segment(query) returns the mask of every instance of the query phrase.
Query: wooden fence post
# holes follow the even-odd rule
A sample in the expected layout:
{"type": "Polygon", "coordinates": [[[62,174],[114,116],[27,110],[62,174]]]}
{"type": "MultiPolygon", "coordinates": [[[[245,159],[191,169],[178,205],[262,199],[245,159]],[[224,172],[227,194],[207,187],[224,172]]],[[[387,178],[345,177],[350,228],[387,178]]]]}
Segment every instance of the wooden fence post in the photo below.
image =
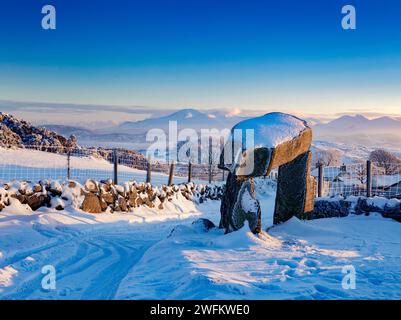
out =
{"type": "Polygon", "coordinates": [[[366,195],[367,197],[371,197],[372,195],[372,164],[370,160],[368,160],[366,164],[366,172],[367,176],[366,183],[366,195]]]}
{"type": "Polygon", "coordinates": [[[116,149],[114,149],[113,152],[113,157],[114,177],[113,182],[114,180],[114,184],[118,184],[118,154],[116,149]]]}
{"type": "Polygon", "coordinates": [[[212,156],[213,158],[212,151],[212,138],[213,137],[209,136],[209,162],[208,173],[208,177],[209,185],[212,181],[212,156]]]}
{"type": "Polygon", "coordinates": [[[188,166],[188,183],[190,183],[192,179],[192,165],[191,161],[189,161],[188,166]]]}
{"type": "Polygon", "coordinates": [[[148,159],[147,168],[146,183],[151,183],[151,169],[152,171],[151,163],[151,159],[149,156],[148,159]]]}
{"type": "MultiPolygon", "coordinates": [[[[221,152],[220,157],[221,158],[217,159],[218,163],[218,168],[220,168],[220,159],[223,159],[223,168],[225,165],[225,150],[224,137],[220,137],[220,148],[221,152]]],[[[225,179],[225,170],[222,169],[222,180],[224,183],[225,179]]]]}
{"type": "Polygon", "coordinates": [[[322,163],[319,163],[318,166],[318,197],[322,197],[324,190],[324,168],[322,163]]]}
{"type": "Polygon", "coordinates": [[[168,185],[169,186],[171,186],[173,183],[173,178],[175,166],[174,159],[171,163],[169,172],[168,185]]]}
{"type": "Polygon", "coordinates": [[[68,151],[67,156],[67,180],[70,180],[71,179],[70,168],[70,163],[71,151],[68,151]]]}

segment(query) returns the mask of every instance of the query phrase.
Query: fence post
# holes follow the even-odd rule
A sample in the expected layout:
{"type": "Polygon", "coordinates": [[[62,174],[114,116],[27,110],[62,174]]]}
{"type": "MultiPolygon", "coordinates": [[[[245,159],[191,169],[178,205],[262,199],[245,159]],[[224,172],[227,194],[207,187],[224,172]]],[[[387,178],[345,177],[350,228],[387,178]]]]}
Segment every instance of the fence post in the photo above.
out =
{"type": "Polygon", "coordinates": [[[113,152],[113,157],[114,173],[114,180],[113,178],[114,184],[118,184],[118,154],[116,149],[114,149],[113,152]]]}
{"type": "Polygon", "coordinates": [[[372,164],[370,160],[368,160],[366,164],[366,171],[367,175],[366,184],[366,195],[367,197],[371,197],[372,195],[372,164]]]}
{"type": "Polygon", "coordinates": [[[175,166],[174,159],[171,163],[169,172],[168,185],[169,186],[171,186],[173,183],[173,177],[175,166]]]}
{"type": "Polygon", "coordinates": [[[318,165],[318,197],[322,197],[324,190],[324,174],[323,165],[324,164],[320,163],[318,165]]]}
{"type": "Polygon", "coordinates": [[[70,161],[71,153],[72,152],[68,151],[67,156],[67,180],[70,180],[71,179],[70,170],[70,161]]]}
{"type": "MultiPolygon", "coordinates": [[[[218,165],[217,167],[221,169],[220,166],[220,159],[223,159],[223,168],[225,165],[225,150],[224,137],[220,137],[220,148],[221,152],[220,157],[221,158],[217,159],[218,163],[218,165]]],[[[225,179],[225,170],[222,169],[222,180],[224,183],[225,179]]]]}
{"type": "Polygon", "coordinates": [[[192,179],[192,165],[191,161],[189,161],[188,166],[188,183],[190,183],[192,179]]]}
{"type": "Polygon", "coordinates": [[[209,162],[208,173],[208,177],[209,185],[212,181],[212,138],[213,137],[209,136],[209,162]]]}
{"type": "Polygon", "coordinates": [[[146,183],[151,183],[151,169],[152,171],[151,164],[151,159],[149,156],[148,159],[147,168],[146,183]]]}

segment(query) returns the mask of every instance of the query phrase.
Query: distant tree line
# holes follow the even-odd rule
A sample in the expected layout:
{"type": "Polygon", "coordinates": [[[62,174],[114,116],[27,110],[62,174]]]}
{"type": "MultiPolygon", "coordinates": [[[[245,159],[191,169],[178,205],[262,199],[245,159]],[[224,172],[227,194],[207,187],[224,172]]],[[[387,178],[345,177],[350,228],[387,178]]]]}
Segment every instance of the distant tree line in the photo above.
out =
{"type": "Polygon", "coordinates": [[[401,168],[401,159],[395,155],[395,154],[385,150],[381,149],[376,149],[378,150],[375,150],[370,153],[369,160],[373,162],[375,166],[383,169],[385,175],[392,175],[397,173],[400,172],[401,168]]]}
{"type": "MultiPolygon", "coordinates": [[[[387,151],[383,149],[377,149],[371,152],[368,159],[372,162],[376,170],[381,170],[382,174],[389,175],[393,175],[401,171],[401,158],[395,154],[391,152],[387,151]]],[[[340,166],[343,164],[342,159],[342,152],[338,150],[334,149],[327,149],[323,150],[318,150],[314,152],[313,159],[313,163],[316,167],[318,165],[329,166],[340,166]]],[[[365,172],[361,172],[361,176],[363,176],[365,172]]]]}

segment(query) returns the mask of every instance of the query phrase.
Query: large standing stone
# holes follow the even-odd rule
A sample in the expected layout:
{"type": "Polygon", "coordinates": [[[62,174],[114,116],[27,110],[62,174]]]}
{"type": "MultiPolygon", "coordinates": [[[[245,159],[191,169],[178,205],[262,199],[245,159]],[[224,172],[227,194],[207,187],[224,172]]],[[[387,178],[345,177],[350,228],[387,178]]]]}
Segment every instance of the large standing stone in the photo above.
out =
{"type": "Polygon", "coordinates": [[[232,212],[238,197],[238,195],[242,185],[244,182],[237,179],[233,173],[229,172],[226,183],[226,187],[223,198],[222,198],[220,210],[221,214],[221,218],[220,222],[219,227],[227,230],[230,229],[230,223],[232,212]]]}
{"type": "MultiPolygon", "coordinates": [[[[220,162],[219,167],[232,172],[240,179],[247,179],[267,175],[274,169],[278,168],[282,165],[289,163],[299,156],[310,150],[312,139],[312,130],[307,126],[299,135],[289,140],[272,147],[258,146],[249,150],[244,150],[234,165],[225,163],[226,160],[223,152],[220,158],[220,162]]],[[[229,143],[224,147],[226,148],[230,147],[229,143]]]]}
{"type": "Polygon", "coordinates": [[[272,113],[253,119],[245,120],[234,127],[221,155],[219,167],[229,171],[226,187],[221,206],[221,216],[220,227],[225,228],[227,233],[243,226],[245,220],[249,221],[250,227],[253,232],[260,232],[260,208],[259,203],[256,199],[252,178],[267,175],[274,169],[279,168],[278,188],[276,198],[276,206],[274,216],[274,223],[283,222],[295,215],[302,216],[307,212],[313,211],[314,191],[314,182],[310,174],[311,157],[310,150],[312,138],[312,131],[303,120],[290,115],[279,113],[272,113]],[[244,131],[254,129],[255,144],[249,147],[248,141],[238,143],[235,130],[241,129],[240,137],[247,136],[244,131]],[[245,209],[246,203],[253,203],[254,210],[251,205],[245,209]],[[240,147],[237,152],[235,146],[240,147]],[[227,154],[232,155],[231,159],[227,154]]]}
{"type": "Polygon", "coordinates": [[[312,180],[309,179],[310,175],[311,152],[306,152],[296,158],[292,161],[279,167],[274,218],[274,224],[280,223],[286,221],[295,215],[300,215],[306,212],[313,212],[313,201],[314,189],[312,180]]]}
{"type": "Polygon", "coordinates": [[[261,229],[261,212],[260,205],[256,197],[253,179],[244,181],[244,180],[237,179],[235,175],[230,173],[227,182],[227,187],[221,205],[221,215],[220,228],[225,228],[227,233],[239,229],[244,226],[245,221],[248,221],[251,231],[257,234],[261,229]]]}

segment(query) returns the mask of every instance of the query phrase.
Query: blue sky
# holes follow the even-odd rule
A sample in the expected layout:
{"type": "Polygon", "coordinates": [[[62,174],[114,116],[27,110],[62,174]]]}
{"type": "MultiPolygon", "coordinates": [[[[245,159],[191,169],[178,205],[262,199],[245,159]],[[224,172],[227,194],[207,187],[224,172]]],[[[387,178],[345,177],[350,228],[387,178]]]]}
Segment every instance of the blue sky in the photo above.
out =
{"type": "Polygon", "coordinates": [[[377,112],[401,115],[401,2],[397,0],[342,1],[332,0],[310,1],[285,0],[279,1],[174,0],[164,1],[142,0],[101,0],[95,1],[61,0],[2,0],[0,4],[0,100],[96,104],[164,109],[172,109],[191,106],[201,109],[216,108],[269,111],[276,110],[309,114],[330,114],[346,112],[377,112]],[[57,30],[47,32],[41,28],[41,7],[46,4],[55,5],[57,12],[57,30]],[[357,29],[344,31],[341,27],[341,6],[353,3],[357,12],[357,29]]]}

